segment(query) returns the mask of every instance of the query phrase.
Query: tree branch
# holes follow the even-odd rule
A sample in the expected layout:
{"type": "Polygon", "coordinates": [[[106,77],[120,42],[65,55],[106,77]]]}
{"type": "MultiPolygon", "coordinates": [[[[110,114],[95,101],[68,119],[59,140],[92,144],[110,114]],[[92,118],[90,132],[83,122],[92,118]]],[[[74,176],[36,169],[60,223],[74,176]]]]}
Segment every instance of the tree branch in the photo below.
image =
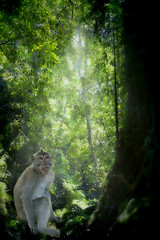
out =
{"type": "Polygon", "coordinates": [[[5,179],[0,179],[0,182],[7,184],[7,181],[3,180],[5,179]]]}
{"type": "Polygon", "coordinates": [[[8,39],[7,41],[1,42],[0,41],[0,46],[7,44],[10,44],[14,42],[24,38],[28,36],[26,35],[20,37],[16,37],[12,39],[8,39]]]}
{"type": "Polygon", "coordinates": [[[1,41],[0,46],[3,45],[7,44],[11,41],[9,40],[5,41],[7,42],[2,42],[1,41]]]}

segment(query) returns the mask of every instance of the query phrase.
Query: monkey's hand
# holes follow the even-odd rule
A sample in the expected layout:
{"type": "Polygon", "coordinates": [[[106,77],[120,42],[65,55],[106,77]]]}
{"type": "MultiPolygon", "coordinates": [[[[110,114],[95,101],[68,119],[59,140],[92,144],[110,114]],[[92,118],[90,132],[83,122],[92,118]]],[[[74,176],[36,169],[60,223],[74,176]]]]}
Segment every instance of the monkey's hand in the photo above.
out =
{"type": "Polygon", "coordinates": [[[63,223],[62,222],[62,218],[61,217],[57,217],[53,214],[52,214],[49,219],[49,222],[53,222],[59,224],[63,223]]]}
{"type": "Polygon", "coordinates": [[[58,224],[62,223],[62,218],[60,217],[56,217],[56,223],[58,224]]]}

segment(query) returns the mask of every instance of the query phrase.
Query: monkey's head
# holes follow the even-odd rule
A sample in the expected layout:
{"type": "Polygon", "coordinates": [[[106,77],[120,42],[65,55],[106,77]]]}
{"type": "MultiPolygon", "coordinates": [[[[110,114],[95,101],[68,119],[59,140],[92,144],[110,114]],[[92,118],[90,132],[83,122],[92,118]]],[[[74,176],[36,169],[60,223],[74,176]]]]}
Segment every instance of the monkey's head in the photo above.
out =
{"type": "Polygon", "coordinates": [[[47,174],[50,169],[51,169],[52,165],[52,157],[50,153],[46,152],[41,149],[40,151],[36,153],[32,156],[32,160],[34,169],[42,174],[47,174]]]}

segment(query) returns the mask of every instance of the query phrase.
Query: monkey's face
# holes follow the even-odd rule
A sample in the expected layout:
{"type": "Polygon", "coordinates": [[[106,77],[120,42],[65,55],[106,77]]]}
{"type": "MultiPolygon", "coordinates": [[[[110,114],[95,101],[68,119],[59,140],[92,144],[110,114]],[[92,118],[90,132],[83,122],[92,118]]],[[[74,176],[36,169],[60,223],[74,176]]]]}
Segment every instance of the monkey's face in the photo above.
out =
{"type": "Polygon", "coordinates": [[[50,154],[41,150],[41,151],[37,153],[34,155],[33,156],[34,160],[33,158],[33,162],[34,168],[43,174],[45,174],[51,169],[52,165],[52,159],[50,154]]]}

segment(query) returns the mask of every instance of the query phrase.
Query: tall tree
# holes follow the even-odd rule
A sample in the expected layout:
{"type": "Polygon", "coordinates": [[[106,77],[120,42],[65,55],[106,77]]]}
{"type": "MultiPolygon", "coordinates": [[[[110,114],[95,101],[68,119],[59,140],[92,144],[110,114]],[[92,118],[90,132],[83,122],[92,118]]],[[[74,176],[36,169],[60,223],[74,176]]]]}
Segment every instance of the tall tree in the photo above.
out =
{"type": "Polygon", "coordinates": [[[119,144],[119,126],[118,111],[118,94],[117,87],[118,89],[117,74],[117,70],[116,55],[116,42],[115,33],[113,29],[113,47],[114,63],[114,89],[115,95],[114,93],[115,99],[115,119],[116,131],[117,147],[119,144]]]}
{"type": "Polygon", "coordinates": [[[85,65],[84,68],[85,69],[84,72],[85,76],[83,76],[82,71],[82,56],[83,52],[82,45],[82,39],[81,28],[79,31],[79,52],[80,52],[78,64],[78,68],[79,76],[81,80],[82,88],[82,96],[83,102],[85,109],[86,120],[87,130],[88,138],[88,142],[90,149],[91,153],[91,157],[95,167],[96,170],[98,168],[97,163],[96,156],[95,156],[93,144],[92,139],[92,134],[91,127],[90,118],[89,111],[90,113],[89,107],[87,101],[86,90],[87,92],[86,86],[87,88],[86,80],[87,82],[86,74],[87,76],[87,45],[88,45],[86,40],[84,40],[85,48],[84,46],[85,50],[84,56],[85,54],[84,65],[85,65]]]}

